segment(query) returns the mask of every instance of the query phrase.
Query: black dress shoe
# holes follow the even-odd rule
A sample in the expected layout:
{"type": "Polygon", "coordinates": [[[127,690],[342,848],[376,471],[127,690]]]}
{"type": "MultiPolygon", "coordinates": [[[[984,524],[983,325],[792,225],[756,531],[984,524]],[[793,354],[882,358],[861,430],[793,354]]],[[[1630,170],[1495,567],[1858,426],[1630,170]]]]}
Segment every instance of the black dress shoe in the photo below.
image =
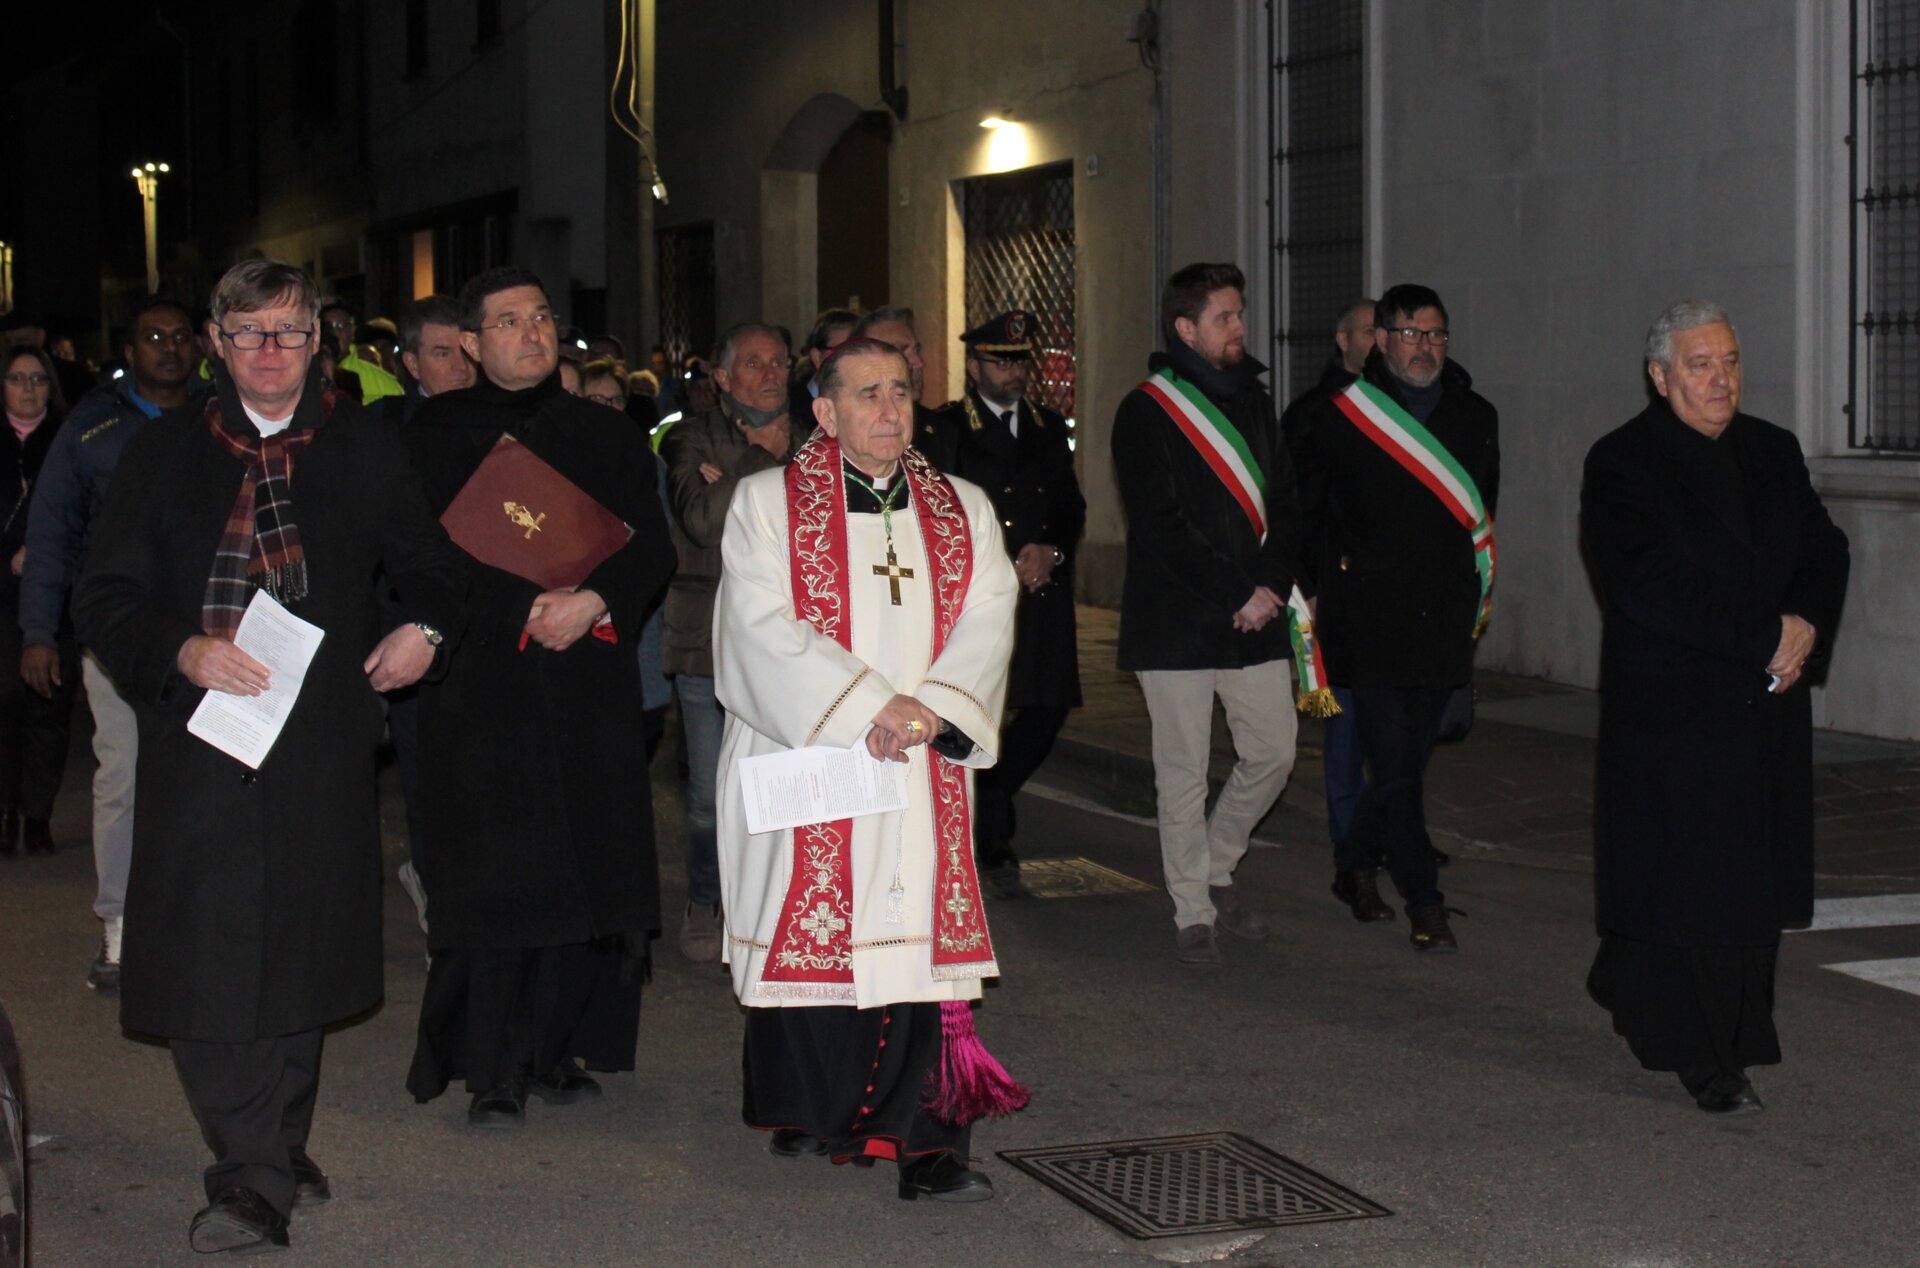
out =
{"type": "Polygon", "coordinates": [[[51,854],[55,852],[55,844],[51,835],[49,821],[44,819],[26,818],[23,822],[23,847],[28,854],[42,853],[51,854]]]}
{"type": "Polygon", "coordinates": [[[1425,953],[1453,953],[1458,951],[1458,943],[1448,920],[1449,913],[1460,914],[1438,903],[1407,907],[1407,911],[1411,925],[1410,940],[1417,951],[1425,953]]]}
{"type": "Polygon", "coordinates": [[[816,1137],[797,1129],[775,1129],[769,1141],[769,1152],[777,1157],[789,1158],[808,1156],[825,1156],[828,1152],[826,1145],[816,1137]]]}
{"type": "Polygon", "coordinates": [[[1709,1114],[1724,1115],[1764,1111],[1764,1105],[1744,1075],[1716,1074],[1702,1083],[1689,1087],[1699,1108],[1709,1114]]]}
{"type": "Polygon", "coordinates": [[[569,1104],[582,1099],[597,1098],[604,1094],[601,1085],[582,1070],[575,1060],[564,1057],[548,1074],[530,1079],[528,1090],[549,1105],[569,1104]]]}
{"type": "Polygon", "coordinates": [[[519,1129],[524,1126],[527,1082],[522,1078],[513,1080],[473,1096],[467,1114],[468,1126],[482,1129],[505,1130],[519,1129]]]}
{"type": "Polygon", "coordinates": [[[292,1205],[296,1209],[326,1204],[331,1198],[330,1185],[327,1175],[311,1158],[304,1149],[296,1149],[290,1152],[290,1161],[295,1183],[295,1191],[292,1205]]]}
{"type": "Polygon", "coordinates": [[[1355,919],[1362,922],[1369,922],[1394,919],[1394,911],[1380,897],[1377,882],[1377,868],[1351,871],[1338,871],[1330,892],[1350,908],[1355,919]]]}
{"type": "Polygon", "coordinates": [[[989,1200],[993,1195],[992,1181],[985,1175],[967,1168],[962,1160],[952,1151],[942,1152],[902,1164],[900,1171],[899,1196],[904,1200],[915,1200],[922,1195],[938,1201],[961,1203],[989,1200]]]}
{"type": "Polygon", "coordinates": [[[209,1206],[199,1212],[190,1223],[189,1239],[192,1249],[202,1253],[239,1252],[257,1253],[283,1250],[289,1247],[288,1219],[272,1208],[262,1196],[250,1188],[234,1186],[222,1191],[209,1206]]]}

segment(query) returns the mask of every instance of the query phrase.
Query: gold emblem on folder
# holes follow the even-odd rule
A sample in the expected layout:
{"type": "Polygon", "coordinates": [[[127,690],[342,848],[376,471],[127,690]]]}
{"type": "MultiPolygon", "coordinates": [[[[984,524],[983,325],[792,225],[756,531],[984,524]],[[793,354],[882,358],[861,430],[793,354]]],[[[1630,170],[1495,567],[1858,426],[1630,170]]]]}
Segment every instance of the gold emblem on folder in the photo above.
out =
{"type": "Polygon", "coordinates": [[[526,527],[525,539],[530,541],[534,533],[541,530],[541,525],[545,518],[545,512],[535,516],[529,508],[512,501],[506,501],[503,505],[507,517],[517,526],[526,527]]]}

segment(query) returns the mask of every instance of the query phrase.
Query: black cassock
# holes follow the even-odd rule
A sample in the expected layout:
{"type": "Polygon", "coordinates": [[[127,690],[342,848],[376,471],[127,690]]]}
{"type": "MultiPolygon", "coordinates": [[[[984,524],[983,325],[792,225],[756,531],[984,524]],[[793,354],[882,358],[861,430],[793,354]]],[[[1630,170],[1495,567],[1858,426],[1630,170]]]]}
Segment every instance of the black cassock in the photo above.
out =
{"type": "Polygon", "coordinates": [[[1807,683],[1772,695],[1766,668],[1780,642],[1782,613],[1810,621],[1820,638],[1808,667],[1819,668],[1830,652],[1850,567],[1847,541],[1820,503],[1794,435],[1756,418],[1738,414],[1717,440],[1693,430],[1660,401],[1595,444],[1586,461],[1582,529],[1604,606],[1595,847],[1596,915],[1602,942],[1589,987],[1646,1068],[1724,1074],[1780,1059],[1772,1017],[1773,964],[1782,927],[1811,919],[1813,893],[1811,718],[1807,683]]]}
{"type": "Polygon", "coordinates": [[[641,629],[673,570],[674,556],[656,490],[655,462],[644,435],[621,415],[564,393],[557,378],[518,392],[487,383],[426,402],[405,434],[434,513],[443,511],[503,433],[515,437],[633,529],[633,538],[581,584],[607,602],[616,642],[588,635],[558,654],[520,637],[539,585],[470,559],[472,625],[441,680],[422,689],[419,722],[425,839],[415,846],[434,954],[410,1089],[426,1100],[463,1073],[471,1090],[485,1091],[517,1072],[539,1075],[563,1056],[602,1070],[632,1069],[645,943],[659,928],[658,886],[636,654],[641,629]]]}

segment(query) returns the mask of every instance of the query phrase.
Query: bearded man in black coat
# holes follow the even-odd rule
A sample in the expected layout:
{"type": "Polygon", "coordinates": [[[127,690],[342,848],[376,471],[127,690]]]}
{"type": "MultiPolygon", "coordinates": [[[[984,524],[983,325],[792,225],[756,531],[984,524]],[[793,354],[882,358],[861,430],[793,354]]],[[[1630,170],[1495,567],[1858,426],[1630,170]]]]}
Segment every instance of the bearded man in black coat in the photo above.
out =
{"type": "Polygon", "coordinates": [[[655,463],[645,435],[619,414],[561,389],[554,318],[541,280],[522,268],[496,268],[473,278],[460,295],[463,347],[482,372],[476,386],[427,400],[404,434],[433,511],[443,513],[503,435],[516,439],[631,529],[631,536],[573,589],[552,589],[469,557],[473,630],[445,677],[421,693],[419,739],[425,841],[416,844],[432,958],[409,1089],[424,1103],[462,1076],[472,1096],[467,1120],[476,1127],[519,1127],[529,1091],[554,1105],[599,1095],[600,1087],[580,1069],[632,1070],[647,943],[659,929],[658,888],[636,647],[643,627],[674,569],[674,552],[658,497],[655,463]]]}
{"type": "Polygon", "coordinates": [[[1604,606],[1595,847],[1596,916],[1602,940],[1588,987],[1645,1068],[1676,1072],[1701,1109],[1715,1114],[1759,1110],[1746,1069],[1781,1059],[1773,1018],[1774,974],[1781,929],[1812,919],[1813,853],[1810,699],[1802,680],[1829,656],[1849,573],[1849,543],[1821,505],[1794,434],[1740,412],[1741,354],[1731,319],[1719,305],[1686,299],[1663,311],[1649,332],[1644,357],[1658,400],[1595,444],[1586,459],[1581,526],[1604,606]]]}
{"type": "Polygon", "coordinates": [[[99,656],[137,716],[140,754],[122,972],[122,1024],[131,1031],[169,1037],[178,1074],[216,1160],[205,1176],[210,1205],[193,1219],[189,1241],[200,1252],[287,1246],[290,1208],[328,1200],[328,1179],[307,1153],[324,1027],[372,1008],[382,998],[381,900],[375,770],[383,693],[418,680],[458,635],[464,585],[456,552],[428,513],[396,434],[320,387],[317,364],[318,298],[310,278],[292,265],[254,259],[229,270],[212,293],[215,391],[144,425],[125,447],[73,602],[80,639],[99,656]],[[285,726],[257,771],[187,731],[207,692],[256,697],[271,686],[267,668],[234,645],[234,631],[257,591],[324,631],[285,726]],[[401,624],[379,638],[373,578],[380,568],[395,589],[401,624]]]}

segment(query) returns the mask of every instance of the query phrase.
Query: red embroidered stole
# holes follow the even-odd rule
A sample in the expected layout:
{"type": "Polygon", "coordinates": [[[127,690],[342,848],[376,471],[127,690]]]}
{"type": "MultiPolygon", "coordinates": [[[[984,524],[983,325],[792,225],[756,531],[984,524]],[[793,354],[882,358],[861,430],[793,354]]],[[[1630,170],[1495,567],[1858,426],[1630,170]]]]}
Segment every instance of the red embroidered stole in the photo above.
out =
{"type": "MultiPolygon", "coordinates": [[[[761,976],[761,995],[854,1000],[852,965],[853,904],[851,866],[852,819],[796,828],[791,880],[761,976]]],[[[847,560],[845,484],[839,442],[822,434],[803,445],[786,472],[791,577],[796,619],[807,622],[848,650],[852,649],[851,576],[847,560]]],[[[932,976],[943,980],[997,975],[972,850],[970,802],[964,768],[929,749],[924,750],[931,795],[936,856],[933,902],[932,976]]],[[[950,483],[915,450],[907,449],[903,465],[925,552],[934,618],[929,663],[938,658],[960,615],[971,574],[972,544],[964,511],[950,483]]]]}

